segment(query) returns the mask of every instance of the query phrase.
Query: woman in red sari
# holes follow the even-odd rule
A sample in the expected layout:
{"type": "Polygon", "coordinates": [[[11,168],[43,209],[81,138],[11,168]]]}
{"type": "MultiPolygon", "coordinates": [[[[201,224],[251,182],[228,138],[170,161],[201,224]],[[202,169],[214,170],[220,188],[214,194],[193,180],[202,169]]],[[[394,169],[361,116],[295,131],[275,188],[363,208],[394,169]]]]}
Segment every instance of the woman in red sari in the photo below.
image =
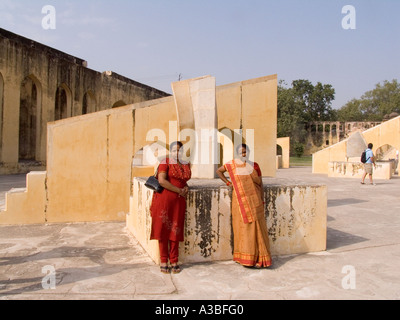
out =
{"type": "Polygon", "coordinates": [[[186,208],[186,197],[189,189],[187,183],[191,176],[191,171],[190,164],[182,161],[181,157],[183,153],[183,146],[181,142],[177,141],[170,144],[170,156],[165,159],[160,163],[158,171],[158,178],[160,185],[165,188],[162,193],[154,193],[150,210],[152,218],[151,240],[158,240],[160,252],[160,270],[164,273],[169,273],[172,268],[172,273],[179,273],[181,270],[178,264],[179,252],[179,242],[184,241],[184,227],[186,208]],[[168,259],[172,267],[168,267],[168,259]]]}
{"type": "Polygon", "coordinates": [[[245,144],[241,144],[237,149],[239,157],[227,163],[217,170],[217,174],[222,181],[233,188],[232,199],[232,221],[234,237],[234,255],[233,260],[244,266],[261,268],[262,267],[270,267],[272,262],[270,253],[268,233],[265,217],[263,198],[263,193],[262,174],[259,165],[248,160],[249,147],[245,144]],[[231,181],[229,181],[223,173],[228,172],[231,181]]]}

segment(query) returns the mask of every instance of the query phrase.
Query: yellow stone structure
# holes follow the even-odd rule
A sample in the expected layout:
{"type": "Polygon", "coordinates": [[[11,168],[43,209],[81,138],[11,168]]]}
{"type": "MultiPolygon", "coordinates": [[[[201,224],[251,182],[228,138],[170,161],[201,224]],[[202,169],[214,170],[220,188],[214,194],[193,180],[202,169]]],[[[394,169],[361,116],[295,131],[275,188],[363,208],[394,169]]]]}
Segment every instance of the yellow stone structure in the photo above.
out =
{"type": "Polygon", "coordinates": [[[277,139],[277,74],[216,87],[216,78],[209,75],[172,83],[173,96],[111,72],[100,73],[89,69],[86,61],[0,29],[0,174],[26,172],[26,188],[12,189],[6,195],[4,211],[0,212],[0,225],[17,225],[111,221],[125,221],[127,228],[138,240],[157,263],[158,241],[149,241],[151,191],[144,187],[145,178],[154,173],[161,158],[168,153],[168,146],[172,141],[181,140],[186,151],[185,156],[192,164],[192,180],[188,181],[191,188],[187,201],[185,241],[181,249],[182,262],[198,262],[232,259],[231,192],[215,176],[216,168],[234,158],[237,145],[245,142],[250,148],[250,160],[258,162],[264,177],[264,192],[266,216],[273,255],[300,253],[326,250],[327,191],[325,186],[296,184],[276,179],[277,159],[277,143],[282,147],[282,167],[289,167],[289,138],[277,139]]]}
{"type": "MultiPolygon", "coordinates": [[[[172,125],[178,121],[177,108],[174,96],[163,98],[79,116],[48,123],[47,160],[47,171],[42,173],[45,184],[40,197],[36,197],[35,201],[45,204],[42,209],[29,214],[30,218],[26,220],[26,213],[33,204],[29,195],[33,190],[29,188],[22,192],[26,196],[22,197],[17,210],[10,205],[19,194],[15,192],[7,197],[5,212],[0,213],[0,223],[36,223],[44,221],[48,223],[102,221],[122,221],[129,211],[129,204],[132,172],[141,175],[155,171],[151,166],[132,168],[132,163],[136,154],[145,147],[155,142],[154,137],[148,135],[155,130],[163,135],[162,140],[168,142],[175,139],[179,133],[178,126],[172,125]]],[[[273,75],[216,88],[216,103],[218,107],[218,129],[225,128],[253,133],[249,137],[255,142],[253,153],[265,176],[275,177],[276,137],[276,126],[277,76],[273,75]],[[230,118],[233,113],[236,117],[230,118]]],[[[228,145],[227,138],[222,144],[228,145]]],[[[27,176],[29,186],[31,177],[27,176]]]]}
{"type": "Polygon", "coordinates": [[[285,169],[290,168],[290,137],[284,137],[280,138],[277,138],[277,145],[281,148],[282,152],[282,155],[279,155],[277,159],[277,169],[281,169],[279,168],[285,169]]]}
{"type": "MultiPolygon", "coordinates": [[[[205,128],[211,128],[215,119],[215,102],[217,111],[217,124],[223,141],[222,147],[230,152],[222,152],[220,165],[232,159],[234,147],[242,142],[242,133],[246,132],[246,142],[254,145],[254,160],[259,163],[264,176],[275,177],[276,141],[276,101],[267,98],[275,96],[276,86],[276,76],[270,76],[218,87],[214,94],[212,90],[214,79],[207,77],[192,79],[177,84],[173,84],[178,117],[178,127],[182,130],[194,129],[199,119],[205,128]],[[232,131],[237,134],[228,136],[232,131]],[[196,119],[196,112],[201,116],[196,119]],[[236,124],[241,130],[235,129],[236,124]]],[[[296,185],[270,178],[265,178],[264,189],[266,204],[266,214],[272,254],[277,255],[322,251],[326,249],[326,228],[327,194],[326,186],[320,185],[309,186],[300,184],[296,185]]],[[[218,179],[214,179],[215,169],[211,163],[210,168],[205,164],[199,172],[194,169],[192,179],[188,182],[190,190],[187,200],[187,207],[185,225],[185,242],[180,248],[180,262],[202,262],[232,259],[232,243],[231,212],[232,194],[218,179]],[[211,176],[202,176],[209,170],[213,170],[211,176]]],[[[144,186],[146,179],[142,177],[133,177],[131,191],[129,214],[127,216],[127,228],[141,244],[156,263],[160,262],[158,242],[150,240],[151,226],[150,207],[153,193],[144,186]]],[[[286,167],[289,161],[289,138],[283,138],[278,141],[282,146],[286,167]]],[[[154,172],[154,168],[147,166],[150,170],[150,174],[154,172]]]]}
{"type": "Polygon", "coordinates": [[[377,169],[374,173],[375,179],[390,179],[394,172],[398,172],[398,152],[400,149],[400,117],[396,117],[367,130],[360,132],[356,132],[347,139],[323,150],[317,152],[313,154],[312,171],[314,173],[327,174],[334,177],[360,178],[363,172],[363,167],[360,161],[362,151],[366,148],[368,143],[373,143],[373,153],[378,156],[377,169]],[[362,141],[355,146],[351,145],[351,140],[358,135],[361,136],[362,141]],[[388,151],[380,153],[378,151],[383,149],[388,151]]]}
{"type": "MultiPolygon", "coordinates": [[[[296,184],[271,178],[263,178],[264,187],[266,215],[266,221],[269,232],[269,238],[272,255],[284,255],[317,252],[326,250],[327,228],[327,187],[319,184],[312,185],[296,184]]],[[[205,262],[225,260],[231,260],[233,256],[233,236],[231,226],[231,212],[232,192],[218,180],[193,179],[189,181],[190,191],[187,198],[187,208],[185,224],[185,240],[180,247],[180,262],[205,262]]],[[[133,179],[132,194],[130,201],[130,211],[127,217],[127,228],[155,262],[159,264],[159,254],[158,241],[150,240],[151,222],[150,208],[153,192],[144,186],[145,179],[137,177],[133,179]]]]}
{"type": "Polygon", "coordinates": [[[327,190],[325,186],[292,185],[276,180],[277,75],[259,78],[216,87],[213,77],[205,76],[173,84],[173,90],[176,95],[105,110],[47,123],[47,171],[27,174],[27,189],[17,189],[7,194],[5,211],[0,213],[0,224],[63,223],[67,222],[126,221],[127,228],[157,262],[158,249],[157,242],[147,240],[151,220],[149,210],[152,194],[144,185],[144,177],[153,174],[163,150],[175,139],[183,140],[184,146],[194,147],[190,134],[199,134],[196,130],[206,123],[208,132],[215,133],[212,138],[201,135],[200,144],[207,154],[211,151],[220,150],[214,158],[218,163],[208,163],[204,170],[194,171],[188,202],[186,219],[185,244],[181,249],[183,261],[210,261],[230,259],[232,254],[231,211],[231,194],[212,174],[203,174],[232,159],[236,145],[245,142],[251,146],[251,157],[258,162],[264,175],[267,223],[269,227],[273,254],[288,254],[326,250],[326,238],[327,190]],[[155,147],[156,151],[152,158],[147,156],[153,153],[155,147]]]}
{"type": "Polygon", "coordinates": [[[169,96],[169,94],[129,79],[110,71],[101,73],[88,68],[86,61],[20,36],[0,28],[0,174],[26,173],[32,170],[46,170],[47,132],[47,123],[54,121],[148,100],[169,96]]]}

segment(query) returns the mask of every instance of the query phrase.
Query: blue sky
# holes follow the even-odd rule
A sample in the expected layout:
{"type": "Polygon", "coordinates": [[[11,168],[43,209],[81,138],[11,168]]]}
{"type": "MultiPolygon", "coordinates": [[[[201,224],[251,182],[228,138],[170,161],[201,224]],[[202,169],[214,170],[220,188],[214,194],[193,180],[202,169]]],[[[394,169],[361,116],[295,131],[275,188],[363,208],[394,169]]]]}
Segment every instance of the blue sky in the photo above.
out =
{"type": "Polygon", "coordinates": [[[357,98],[385,80],[399,79],[400,65],[400,18],[400,0],[282,0],[278,1],[258,0],[205,0],[201,1],[183,0],[72,0],[68,1],[34,0],[0,0],[0,27],[88,61],[88,67],[100,72],[110,70],[132,79],[171,93],[170,83],[178,80],[180,74],[185,79],[206,75],[215,76],[218,85],[274,74],[289,84],[295,79],[306,79],[314,83],[332,84],[336,91],[336,97],[332,107],[339,108],[353,98],[357,98]],[[56,28],[47,30],[42,27],[43,14],[41,9],[46,5],[52,5],[56,11],[56,28]],[[356,29],[342,29],[342,19],[346,17],[341,10],[346,5],[352,5],[355,9],[356,29]]]}

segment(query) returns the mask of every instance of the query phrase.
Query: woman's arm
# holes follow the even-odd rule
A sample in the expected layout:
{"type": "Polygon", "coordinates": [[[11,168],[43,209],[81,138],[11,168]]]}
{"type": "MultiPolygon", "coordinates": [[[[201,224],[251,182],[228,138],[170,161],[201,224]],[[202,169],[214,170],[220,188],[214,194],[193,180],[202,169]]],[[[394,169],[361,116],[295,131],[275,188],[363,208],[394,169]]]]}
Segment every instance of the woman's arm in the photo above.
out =
{"type": "Polygon", "coordinates": [[[160,172],[158,175],[158,179],[161,186],[166,189],[170,191],[174,192],[182,196],[186,196],[187,192],[185,189],[186,188],[179,188],[170,183],[167,179],[167,174],[164,172],[160,172]]]}
{"type": "Polygon", "coordinates": [[[254,169],[257,173],[257,177],[253,177],[256,175],[252,175],[254,183],[258,186],[261,198],[261,199],[264,203],[264,193],[263,186],[262,175],[261,170],[258,164],[259,163],[254,163],[254,169]]]}
{"type": "Polygon", "coordinates": [[[252,176],[254,183],[262,187],[262,177],[261,170],[258,164],[256,163],[254,163],[253,167],[256,172],[257,172],[257,176],[253,175],[252,176]]]}
{"type": "Polygon", "coordinates": [[[232,185],[230,181],[226,178],[224,174],[226,171],[226,170],[224,166],[221,166],[216,172],[218,176],[225,184],[229,186],[232,185]]]}

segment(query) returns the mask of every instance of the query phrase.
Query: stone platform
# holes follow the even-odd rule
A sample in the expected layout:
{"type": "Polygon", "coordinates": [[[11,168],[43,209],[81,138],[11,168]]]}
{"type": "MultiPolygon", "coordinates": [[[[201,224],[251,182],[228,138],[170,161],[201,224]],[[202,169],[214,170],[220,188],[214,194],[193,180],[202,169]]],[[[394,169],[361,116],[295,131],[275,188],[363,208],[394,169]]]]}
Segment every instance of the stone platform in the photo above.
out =
{"type": "MultiPolygon", "coordinates": [[[[125,222],[105,222],[16,226],[0,226],[0,300],[137,300],[138,306],[149,317],[154,313],[155,309],[147,308],[143,300],[152,300],[161,307],[164,302],[159,300],[173,301],[178,304],[186,300],[213,300],[218,303],[222,300],[231,300],[232,305],[240,299],[247,300],[400,300],[400,244],[398,233],[400,226],[399,210],[400,178],[395,176],[390,180],[376,180],[376,186],[363,185],[354,179],[328,178],[326,174],[311,174],[311,167],[279,170],[276,176],[294,184],[302,181],[309,184],[320,183],[327,185],[328,193],[327,246],[326,251],[313,253],[273,256],[273,266],[267,269],[245,268],[231,261],[222,261],[202,263],[184,263],[180,275],[162,275],[158,267],[127,230],[125,222]],[[47,266],[55,267],[56,289],[45,289],[42,285],[45,274],[41,271],[47,266]],[[349,287],[351,275],[355,287],[349,287]]],[[[1,191],[24,186],[26,180],[24,176],[0,176],[0,201],[5,199],[1,191]]],[[[259,301],[260,313],[265,309],[265,301],[259,301]]]]}
{"type": "MultiPolygon", "coordinates": [[[[263,178],[264,189],[265,215],[268,229],[272,255],[284,255],[323,251],[326,249],[327,189],[324,184],[309,184],[302,182],[289,182],[282,179],[270,178],[263,178]]],[[[180,247],[180,261],[185,262],[203,262],[231,260],[233,251],[233,238],[231,214],[232,191],[218,179],[193,179],[189,181],[190,191],[187,198],[187,209],[185,225],[185,241],[180,247]]],[[[140,243],[154,261],[159,263],[159,256],[158,241],[150,240],[151,224],[150,208],[153,192],[144,186],[146,178],[134,178],[130,203],[130,211],[127,217],[127,228],[140,243]]]]}

